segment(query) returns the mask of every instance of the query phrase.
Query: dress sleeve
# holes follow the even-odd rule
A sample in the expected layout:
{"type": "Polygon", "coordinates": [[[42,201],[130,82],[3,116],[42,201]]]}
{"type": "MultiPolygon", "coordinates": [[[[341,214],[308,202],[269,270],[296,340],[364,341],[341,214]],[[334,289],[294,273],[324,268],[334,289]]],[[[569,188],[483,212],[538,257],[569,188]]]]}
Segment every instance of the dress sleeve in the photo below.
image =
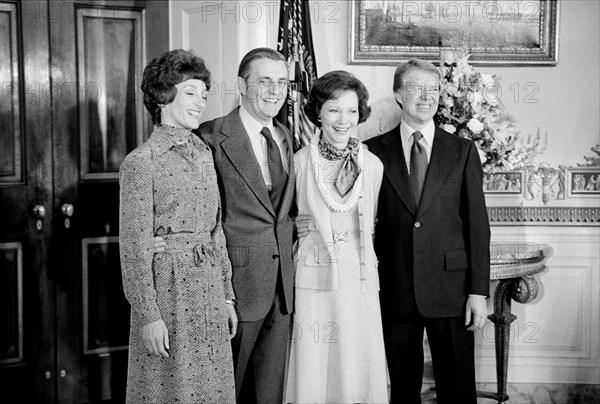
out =
{"type": "Polygon", "coordinates": [[[142,325],[149,324],[162,318],[157,303],[152,264],[153,258],[152,240],[154,219],[152,173],[150,160],[138,153],[129,155],[122,164],[120,170],[120,215],[119,236],[121,267],[124,291],[126,297],[130,303],[133,312],[139,319],[142,325]]]}
{"type": "Polygon", "coordinates": [[[219,196],[219,200],[217,212],[216,223],[212,233],[212,237],[216,245],[218,256],[220,260],[222,271],[222,277],[224,286],[225,298],[227,300],[234,300],[235,296],[232,284],[232,269],[226,245],[226,240],[222,226],[222,219],[221,202],[219,196]]]}

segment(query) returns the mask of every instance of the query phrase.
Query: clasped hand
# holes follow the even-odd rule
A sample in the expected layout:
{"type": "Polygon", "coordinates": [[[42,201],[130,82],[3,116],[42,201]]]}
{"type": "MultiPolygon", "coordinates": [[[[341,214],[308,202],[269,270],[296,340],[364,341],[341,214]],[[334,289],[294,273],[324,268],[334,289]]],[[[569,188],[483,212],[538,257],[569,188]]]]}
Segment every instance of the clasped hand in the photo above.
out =
{"type": "Polygon", "coordinates": [[[311,217],[310,215],[298,215],[295,219],[294,223],[295,223],[296,228],[299,239],[300,238],[307,236],[310,231],[309,228],[311,217]]]}

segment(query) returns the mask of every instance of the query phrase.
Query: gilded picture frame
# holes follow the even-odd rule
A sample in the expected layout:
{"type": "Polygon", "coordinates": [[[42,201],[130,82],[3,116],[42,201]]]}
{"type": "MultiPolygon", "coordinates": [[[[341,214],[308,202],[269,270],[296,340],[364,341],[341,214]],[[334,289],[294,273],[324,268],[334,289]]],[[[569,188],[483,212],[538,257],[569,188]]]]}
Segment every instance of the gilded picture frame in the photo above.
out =
{"type": "Polygon", "coordinates": [[[505,66],[554,65],[558,64],[559,4],[558,0],[521,0],[481,2],[378,0],[352,0],[350,7],[349,64],[393,65],[412,58],[438,62],[442,50],[462,49],[469,51],[471,64],[485,66],[505,66]]]}

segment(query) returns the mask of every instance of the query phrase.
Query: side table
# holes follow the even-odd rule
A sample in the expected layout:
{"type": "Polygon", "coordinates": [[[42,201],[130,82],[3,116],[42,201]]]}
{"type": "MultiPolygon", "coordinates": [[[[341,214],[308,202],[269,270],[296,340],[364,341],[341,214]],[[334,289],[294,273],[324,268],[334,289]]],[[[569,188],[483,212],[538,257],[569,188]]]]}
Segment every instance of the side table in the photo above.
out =
{"type": "Polygon", "coordinates": [[[511,313],[511,300],[524,304],[532,301],[538,294],[538,285],[533,275],[544,271],[546,267],[545,262],[551,256],[553,251],[551,247],[545,244],[527,243],[492,243],[490,247],[490,261],[491,267],[490,280],[499,280],[494,297],[494,313],[487,317],[494,323],[497,384],[497,392],[477,392],[478,397],[490,398],[502,403],[508,400],[507,387],[507,377],[509,353],[510,331],[510,325],[517,317],[511,313]]]}

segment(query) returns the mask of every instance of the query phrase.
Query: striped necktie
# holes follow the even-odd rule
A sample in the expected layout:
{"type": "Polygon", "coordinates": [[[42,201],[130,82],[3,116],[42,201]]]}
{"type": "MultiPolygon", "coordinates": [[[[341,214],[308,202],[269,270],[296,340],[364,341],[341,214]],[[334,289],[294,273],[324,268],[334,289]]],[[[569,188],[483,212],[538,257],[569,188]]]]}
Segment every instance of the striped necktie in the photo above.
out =
{"type": "Polygon", "coordinates": [[[423,136],[421,132],[417,131],[413,133],[413,143],[410,156],[410,183],[414,199],[417,207],[419,206],[428,165],[427,155],[424,146],[419,143],[420,140],[423,136]]]}
{"type": "Polygon", "coordinates": [[[271,189],[269,193],[270,198],[276,213],[278,214],[283,194],[287,180],[287,175],[283,167],[281,156],[279,148],[273,138],[270,131],[267,127],[263,127],[260,133],[265,137],[267,144],[267,155],[269,171],[271,179],[271,189]]]}

